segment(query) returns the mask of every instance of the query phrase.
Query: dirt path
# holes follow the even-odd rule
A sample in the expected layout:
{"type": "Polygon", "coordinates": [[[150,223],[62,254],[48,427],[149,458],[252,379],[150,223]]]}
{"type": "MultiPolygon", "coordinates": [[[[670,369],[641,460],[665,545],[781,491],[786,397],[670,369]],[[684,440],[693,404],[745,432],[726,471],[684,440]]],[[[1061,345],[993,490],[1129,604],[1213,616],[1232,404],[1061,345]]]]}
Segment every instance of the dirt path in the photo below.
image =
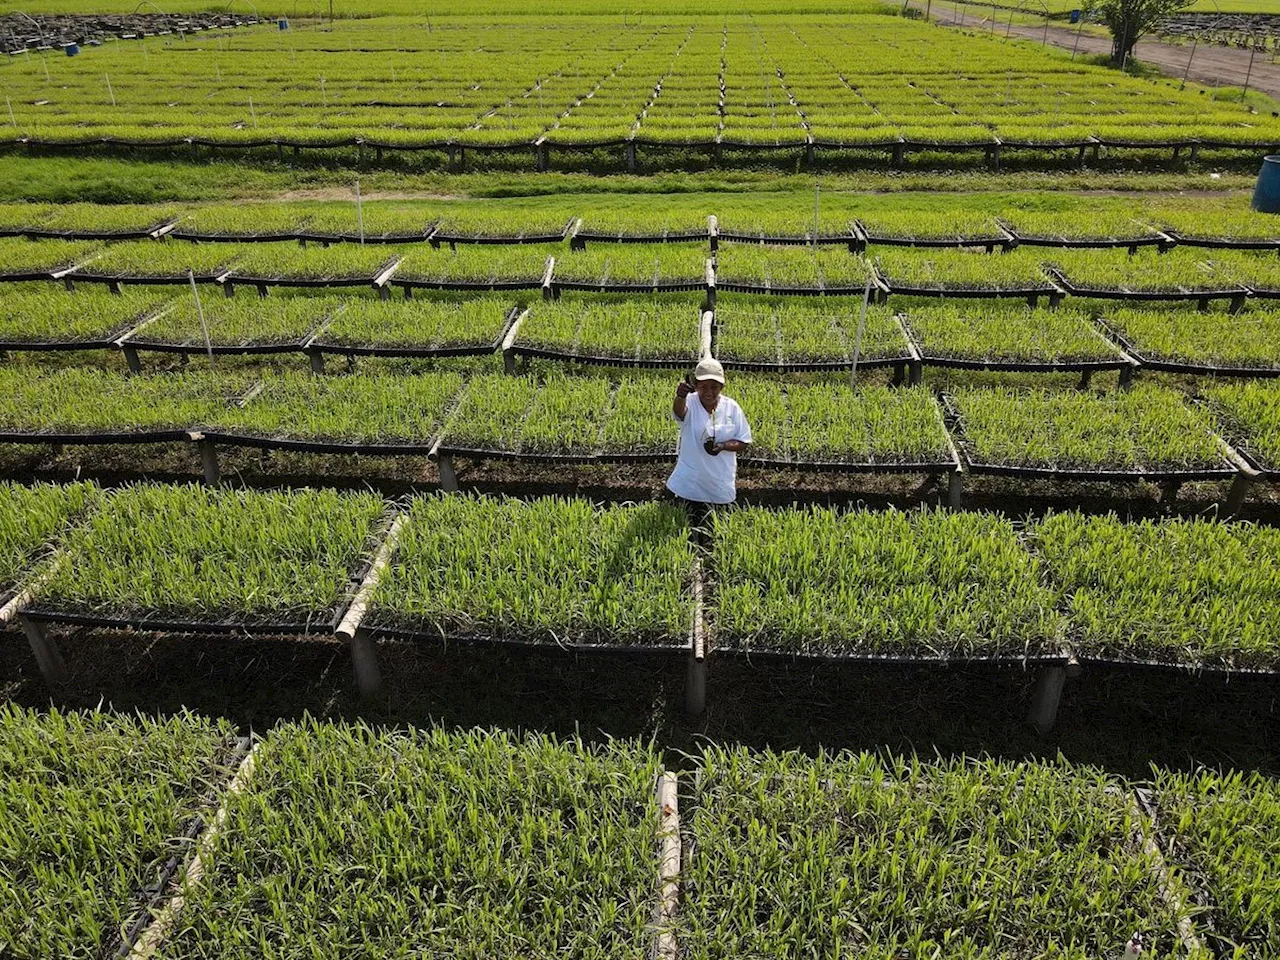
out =
{"type": "MultiPolygon", "coordinates": [[[[1208,85],[1243,87],[1248,74],[1250,87],[1280,99],[1280,65],[1271,63],[1269,55],[1255,55],[1251,73],[1249,69],[1250,53],[1240,49],[1199,45],[1192,59],[1189,79],[1208,85]]],[[[1136,45],[1135,56],[1141,61],[1152,64],[1167,75],[1181,79],[1186,70],[1191,51],[1190,46],[1180,46],[1145,38],[1136,45]]],[[[932,20],[944,26],[964,26],[971,29],[991,27],[991,9],[964,5],[960,6],[933,0],[931,7],[932,20]]],[[[1044,26],[1007,25],[1004,14],[998,14],[999,26],[993,31],[998,35],[1010,35],[1041,42],[1046,36],[1044,26]]],[[[1082,31],[1078,38],[1078,53],[1083,54],[1110,53],[1110,39],[1082,31]]],[[[1047,33],[1047,43],[1068,50],[1076,48],[1077,32],[1067,27],[1050,25],[1047,33]]],[[[924,11],[926,3],[921,0],[911,0],[911,6],[924,11]]]]}

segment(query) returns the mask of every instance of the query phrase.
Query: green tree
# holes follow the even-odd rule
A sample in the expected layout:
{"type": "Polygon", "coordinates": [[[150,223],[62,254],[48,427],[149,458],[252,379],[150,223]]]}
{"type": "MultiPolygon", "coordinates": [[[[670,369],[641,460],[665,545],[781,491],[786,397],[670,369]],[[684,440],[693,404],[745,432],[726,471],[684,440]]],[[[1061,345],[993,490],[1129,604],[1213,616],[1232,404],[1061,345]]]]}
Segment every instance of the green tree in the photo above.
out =
{"type": "Polygon", "coordinates": [[[1094,0],[1089,6],[1090,11],[1107,26],[1111,33],[1113,42],[1112,60],[1115,66],[1122,66],[1131,54],[1138,39],[1149,31],[1161,19],[1189,7],[1195,0],[1094,0]]]}

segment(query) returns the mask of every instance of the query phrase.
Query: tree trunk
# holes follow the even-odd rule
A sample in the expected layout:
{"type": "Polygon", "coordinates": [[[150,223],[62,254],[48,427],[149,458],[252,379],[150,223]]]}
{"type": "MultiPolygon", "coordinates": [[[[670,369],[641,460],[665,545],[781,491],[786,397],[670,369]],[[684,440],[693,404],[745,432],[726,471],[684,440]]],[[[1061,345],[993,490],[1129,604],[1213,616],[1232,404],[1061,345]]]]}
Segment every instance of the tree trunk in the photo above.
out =
{"type": "Polygon", "coordinates": [[[1131,55],[1137,40],[1137,25],[1125,18],[1113,32],[1113,40],[1112,61],[1114,66],[1123,67],[1126,61],[1131,55]]]}

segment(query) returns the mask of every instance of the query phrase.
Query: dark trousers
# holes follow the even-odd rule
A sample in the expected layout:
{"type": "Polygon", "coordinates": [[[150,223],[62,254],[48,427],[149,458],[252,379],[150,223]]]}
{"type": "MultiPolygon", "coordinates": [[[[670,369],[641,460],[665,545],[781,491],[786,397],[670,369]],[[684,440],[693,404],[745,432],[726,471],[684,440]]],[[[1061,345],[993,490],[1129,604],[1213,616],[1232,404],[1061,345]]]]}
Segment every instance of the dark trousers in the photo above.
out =
{"type": "Polygon", "coordinates": [[[697,501],[689,500],[675,495],[674,500],[685,510],[691,532],[691,536],[695,544],[700,548],[705,549],[709,544],[712,515],[718,505],[697,501]]]}

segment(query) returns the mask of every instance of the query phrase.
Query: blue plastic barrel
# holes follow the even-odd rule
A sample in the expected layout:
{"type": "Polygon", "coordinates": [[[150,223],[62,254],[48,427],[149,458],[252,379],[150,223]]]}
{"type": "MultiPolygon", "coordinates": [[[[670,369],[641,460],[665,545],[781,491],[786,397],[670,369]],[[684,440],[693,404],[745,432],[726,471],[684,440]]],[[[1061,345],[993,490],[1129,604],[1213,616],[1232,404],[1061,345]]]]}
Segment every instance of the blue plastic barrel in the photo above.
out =
{"type": "Polygon", "coordinates": [[[1264,156],[1263,164],[1258,176],[1251,204],[1253,210],[1265,213],[1280,213],[1280,155],[1264,156]]]}
{"type": "Polygon", "coordinates": [[[289,22],[287,18],[279,18],[277,22],[278,22],[278,30],[284,31],[289,29],[289,22]]]}
{"type": "Polygon", "coordinates": [[[80,52],[80,48],[78,44],[72,43],[66,45],[64,49],[65,49],[66,56],[71,57],[77,56],[80,52]]]}
{"type": "Polygon", "coordinates": [[[1081,16],[1081,9],[1074,9],[1069,12],[1069,21],[1071,24],[1075,24],[1079,23],[1081,16]]]}

